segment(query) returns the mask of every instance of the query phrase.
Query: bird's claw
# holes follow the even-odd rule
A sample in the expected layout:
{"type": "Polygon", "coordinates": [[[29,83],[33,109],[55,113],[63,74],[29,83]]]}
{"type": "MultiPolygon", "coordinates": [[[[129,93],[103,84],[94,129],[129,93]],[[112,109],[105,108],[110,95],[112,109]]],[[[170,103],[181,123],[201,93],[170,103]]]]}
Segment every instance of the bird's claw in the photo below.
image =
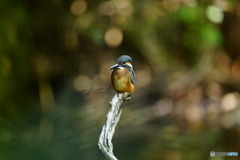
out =
{"type": "Polygon", "coordinates": [[[131,94],[126,92],[124,94],[124,101],[129,101],[131,98],[131,94]]]}
{"type": "Polygon", "coordinates": [[[132,97],[125,97],[123,101],[129,101],[131,98],[132,97]]]}
{"type": "Polygon", "coordinates": [[[131,94],[126,92],[122,93],[121,95],[121,93],[117,93],[117,97],[120,98],[121,98],[121,97],[122,95],[123,101],[129,101],[131,98],[131,94]],[[120,94],[121,96],[119,96],[120,94]]]}

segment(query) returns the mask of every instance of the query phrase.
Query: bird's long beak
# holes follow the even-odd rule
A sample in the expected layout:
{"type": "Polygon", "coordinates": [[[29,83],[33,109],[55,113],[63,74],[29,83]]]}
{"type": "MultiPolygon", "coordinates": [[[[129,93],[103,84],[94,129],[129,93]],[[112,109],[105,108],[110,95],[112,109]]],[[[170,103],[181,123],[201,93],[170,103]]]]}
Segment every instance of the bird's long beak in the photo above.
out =
{"type": "Polygon", "coordinates": [[[115,68],[120,66],[118,63],[114,65],[107,70],[111,70],[115,68]]]}

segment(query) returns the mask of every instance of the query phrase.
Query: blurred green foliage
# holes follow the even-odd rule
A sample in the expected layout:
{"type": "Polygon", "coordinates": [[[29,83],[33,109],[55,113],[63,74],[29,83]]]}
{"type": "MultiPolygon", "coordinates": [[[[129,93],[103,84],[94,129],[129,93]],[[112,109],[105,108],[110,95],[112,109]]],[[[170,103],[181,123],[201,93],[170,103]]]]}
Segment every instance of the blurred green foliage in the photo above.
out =
{"type": "Polygon", "coordinates": [[[133,59],[134,69],[137,75],[136,88],[131,100],[123,104],[123,113],[115,134],[113,140],[115,156],[122,160],[182,160],[239,159],[235,157],[209,157],[210,151],[235,152],[240,153],[239,147],[240,77],[240,57],[239,2],[224,0],[204,1],[186,0],[157,0],[143,1],[124,0],[96,1],[38,0],[34,1],[26,0],[0,0],[0,155],[0,160],[78,160],[93,160],[102,158],[97,147],[98,138],[108,110],[108,102],[114,94],[110,82],[110,71],[107,70],[121,54],[130,55],[133,59]]]}

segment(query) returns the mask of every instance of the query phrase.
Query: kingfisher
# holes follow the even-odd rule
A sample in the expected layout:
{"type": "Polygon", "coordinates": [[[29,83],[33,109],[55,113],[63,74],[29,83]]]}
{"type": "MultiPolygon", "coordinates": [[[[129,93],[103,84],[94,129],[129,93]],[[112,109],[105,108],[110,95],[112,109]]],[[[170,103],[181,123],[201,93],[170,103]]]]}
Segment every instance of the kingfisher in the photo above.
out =
{"type": "Polygon", "coordinates": [[[126,55],[122,55],[117,59],[116,64],[109,68],[109,70],[113,70],[111,76],[111,80],[113,89],[117,92],[117,96],[119,93],[123,93],[124,99],[125,100],[127,101],[131,99],[131,94],[134,90],[134,86],[135,80],[136,78],[135,73],[133,70],[132,62],[132,58],[131,57],[126,55]]]}

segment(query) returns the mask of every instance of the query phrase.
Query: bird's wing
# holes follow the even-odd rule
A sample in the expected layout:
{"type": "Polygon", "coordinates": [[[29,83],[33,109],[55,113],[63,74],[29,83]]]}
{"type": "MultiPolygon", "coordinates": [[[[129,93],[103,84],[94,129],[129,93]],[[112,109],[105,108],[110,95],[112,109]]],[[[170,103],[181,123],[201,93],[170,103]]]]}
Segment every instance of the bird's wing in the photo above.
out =
{"type": "Polygon", "coordinates": [[[130,71],[131,75],[131,83],[134,85],[136,77],[135,73],[132,69],[130,71]]]}
{"type": "Polygon", "coordinates": [[[123,65],[123,67],[127,68],[131,75],[131,83],[134,85],[136,77],[135,73],[132,68],[133,67],[131,67],[127,65],[123,65]]]}

